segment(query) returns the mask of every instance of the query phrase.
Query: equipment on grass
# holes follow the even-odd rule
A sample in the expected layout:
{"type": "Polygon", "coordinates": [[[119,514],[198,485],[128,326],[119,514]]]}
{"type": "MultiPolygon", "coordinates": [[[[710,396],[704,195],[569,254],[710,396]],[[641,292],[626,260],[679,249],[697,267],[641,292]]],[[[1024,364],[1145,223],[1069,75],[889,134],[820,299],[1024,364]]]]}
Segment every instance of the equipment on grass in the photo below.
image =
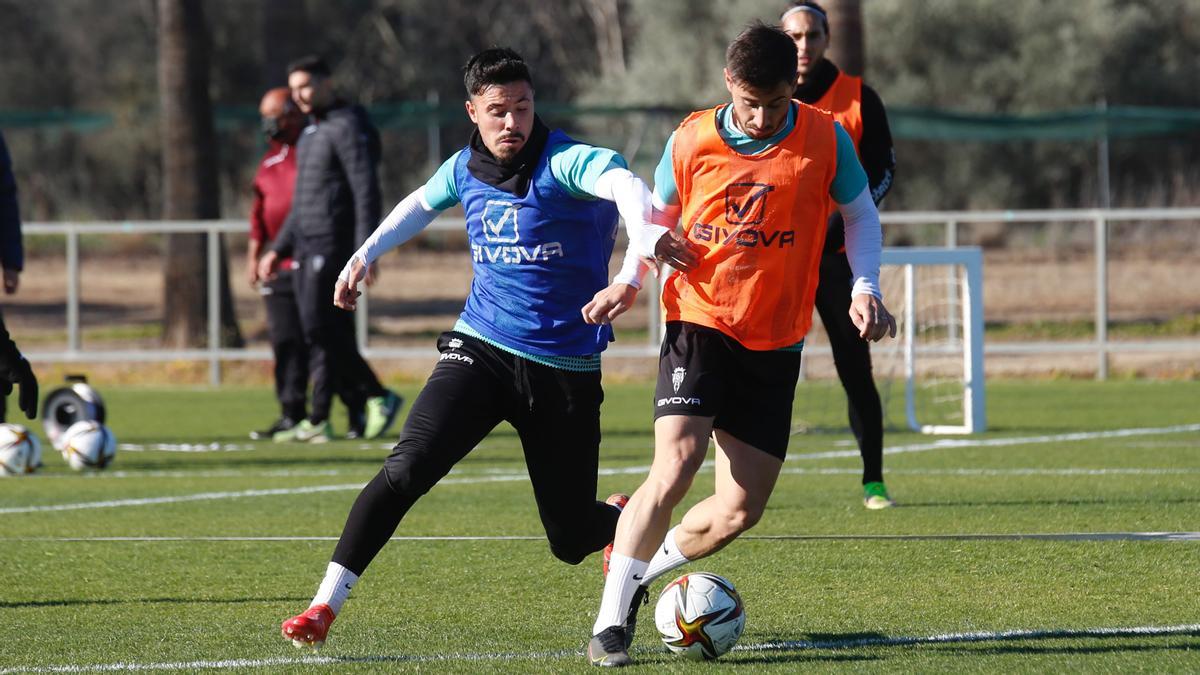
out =
{"type": "Polygon", "coordinates": [[[116,443],[114,435],[106,426],[95,420],[81,420],[71,425],[62,435],[60,441],[60,450],[63,457],[70,467],[78,471],[89,470],[102,470],[112,462],[116,452],[116,443]]]}
{"type": "MultiPolygon", "coordinates": [[[[872,368],[884,411],[885,428],[905,428],[928,434],[978,434],[986,429],[984,392],[982,251],[976,247],[938,248],[884,248],[881,260],[880,282],[885,304],[897,320],[898,336],[871,344],[872,368]],[[903,413],[890,400],[903,398],[903,413]]],[[[804,343],[803,377],[806,382],[797,387],[793,433],[845,429],[847,425],[845,398],[841,393],[823,324],[817,320],[804,343]]]]}
{"type": "Polygon", "coordinates": [[[98,392],[87,383],[86,375],[68,375],[66,378],[67,386],[58,388],[46,395],[42,406],[43,427],[49,442],[57,449],[62,450],[61,440],[66,430],[78,421],[93,420],[105,424],[106,412],[104,404],[98,392]]]}
{"type": "Polygon", "coordinates": [[[673,652],[694,660],[717,658],[732,649],[743,632],[746,616],[742,600],[731,582],[715,574],[698,572],[681,575],[664,588],[655,606],[655,622],[664,643],[673,652]]]}
{"type": "Polygon", "coordinates": [[[0,423],[0,476],[19,476],[35,472],[42,465],[40,444],[36,436],[27,428],[21,425],[6,423],[0,423]]]}

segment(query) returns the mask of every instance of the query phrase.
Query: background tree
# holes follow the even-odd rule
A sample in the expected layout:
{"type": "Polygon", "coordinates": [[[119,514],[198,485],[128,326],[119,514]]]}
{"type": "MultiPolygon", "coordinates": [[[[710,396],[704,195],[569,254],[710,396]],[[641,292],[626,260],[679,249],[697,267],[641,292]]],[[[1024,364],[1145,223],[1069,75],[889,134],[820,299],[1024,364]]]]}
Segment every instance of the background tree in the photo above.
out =
{"type": "MultiPolygon", "coordinates": [[[[163,218],[169,220],[219,219],[220,209],[215,136],[208,88],[209,46],[201,0],[158,0],[160,122],[163,152],[163,218]]],[[[208,297],[206,254],[207,234],[167,234],[165,246],[163,342],[176,348],[202,346],[206,342],[208,297]]],[[[240,345],[241,339],[234,316],[222,241],[221,250],[221,298],[223,333],[227,344],[240,345]]]]}
{"type": "MultiPolygon", "coordinates": [[[[693,107],[708,106],[725,98],[720,75],[725,45],[750,19],[777,20],[786,0],[742,0],[724,3],[658,0],[360,0],[330,3],[317,0],[205,0],[213,46],[210,89],[218,114],[220,214],[243,218],[254,161],[263,149],[252,106],[288,60],[308,51],[328,57],[345,94],[375,109],[423,105],[431,91],[448,107],[441,120],[442,155],[461,145],[468,130],[461,114],[461,63],[472,51],[496,44],[514,45],[534,64],[539,101],[693,107]],[[231,109],[245,111],[240,124],[228,116],[231,109]]],[[[1200,4],[1192,0],[1046,2],[1032,0],[858,0],[867,37],[866,75],[891,110],[925,109],[986,114],[1030,114],[1107,104],[1200,108],[1200,4]]],[[[6,47],[0,66],[0,117],[17,169],[23,208],[29,220],[152,219],[163,216],[155,67],[156,4],[151,2],[0,0],[0,43],[6,47]],[[49,112],[58,109],[106,114],[112,122],[99,130],[73,127],[19,128],[6,121],[5,111],[49,112]]],[[[1095,201],[1096,147],[1092,140],[977,142],[914,139],[900,135],[896,141],[901,174],[887,204],[890,209],[1019,208],[1091,206],[1095,201]]],[[[1158,138],[1116,139],[1111,144],[1115,206],[1195,205],[1200,181],[1200,133],[1158,138]]],[[[579,119],[558,115],[545,105],[546,122],[566,126],[586,139],[626,149],[631,135],[641,140],[635,168],[645,174],[680,115],[579,119]]],[[[382,183],[386,201],[403,196],[425,178],[430,161],[424,120],[411,118],[385,126],[382,183]]],[[[846,29],[834,27],[834,51],[847,44],[846,29]]],[[[843,0],[827,0],[835,16],[843,0]]]]}
{"type": "Polygon", "coordinates": [[[825,6],[827,10],[832,40],[828,53],[829,58],[845,72],[852,75],[863,75],[865,60],[865,44],[863,27],[862,4],[861,0],[829,0],[825,6]]]}

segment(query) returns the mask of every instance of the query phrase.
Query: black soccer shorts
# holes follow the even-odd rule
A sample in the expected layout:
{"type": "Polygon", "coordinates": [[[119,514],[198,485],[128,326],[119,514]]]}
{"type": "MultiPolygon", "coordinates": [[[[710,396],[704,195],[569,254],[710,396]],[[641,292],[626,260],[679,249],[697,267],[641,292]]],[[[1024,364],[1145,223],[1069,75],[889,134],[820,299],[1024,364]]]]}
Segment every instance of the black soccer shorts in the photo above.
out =
{"type": "Polygon", "coordinates": [[[750,350],[718,330],[687,322],[668,321],[660,356],[659,371],[655,394],[655,419],[669,415],[714,417],[713,426],[781,460],[785,457],[791,429],[792,406],[801,360],[800,351],[760,351],[750,350]]]}

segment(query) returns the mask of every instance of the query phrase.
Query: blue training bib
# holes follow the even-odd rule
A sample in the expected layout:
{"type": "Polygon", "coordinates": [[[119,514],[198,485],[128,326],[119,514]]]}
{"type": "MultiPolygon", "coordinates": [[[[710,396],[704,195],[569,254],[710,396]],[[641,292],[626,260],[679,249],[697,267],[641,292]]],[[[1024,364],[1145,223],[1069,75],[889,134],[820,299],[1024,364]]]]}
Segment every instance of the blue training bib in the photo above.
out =
{"type": "Polygon", "coordinates": [[[616,205],[606,200],[587,201],[571,196],[552,175],[548,159],[555,146],[576,142],[557,129],[550,134],[526,196],[520,198],[476,179],[467,169],[470,149],[461,152],[453,170],[457,191],[465,210],[474,276],[461,320],[500,344],[532,354],[550,356],[592,355],[605,349],[612,338],[611,325],[590,326],[583,321],[580,309],[608,284],[608,265],[615,243],[618,221],[616,205]]]}

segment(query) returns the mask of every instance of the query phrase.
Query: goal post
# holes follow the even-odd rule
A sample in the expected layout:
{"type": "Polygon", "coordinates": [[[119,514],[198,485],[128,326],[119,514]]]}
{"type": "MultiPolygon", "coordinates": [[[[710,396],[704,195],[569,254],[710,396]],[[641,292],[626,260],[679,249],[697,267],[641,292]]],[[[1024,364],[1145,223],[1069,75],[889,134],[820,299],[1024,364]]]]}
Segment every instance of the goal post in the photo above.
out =
{"type": "MultiPolygon", "coordinates": [[[[966,434],[982,432],[986,427],[984,383],[984,334],[982,252],[978,247],[933,248],[917,247],[884,248],[881,260],[880,286],[886,305],[897,321],[898,336],[870,344],[873,377],[883,405],[885,428],[905,428],[928,434],[966,434]]],[[[814,315],[814,325],[804,343],[803,382],[797,389],[794,432],[839,431],[847,428],[847,398],[838,379],[827,334],[820,319],[814,315]]]]}
{"type": "MultiPolygon", "coordinates": [[[[905,387],[905,417],[909,429],[932,434],[970,434],[984,431],[986,427],[984,380],[982,253],[979,247],[933,248],[885,248],[881,257],[881,264],[903,268],[903,299],[899,325],[903,352],[905,387]],[[961,423],[926,423],[921,413],[918,395],[921,359],[947,354],[954,356],[956,351],[961,354],[961,423]],[[945,324],[930,331],[926,328],[932,319],[922,311],[924,293],[944,291],[945,324]],[[933,266],[946,269],[947,281],[943,289],[923,290],[917,271],[919,266],[933,266]],[[937,336],[939,344],[921,338],[923,333],[937,336]]],[[[938,299],[934,298],[933,306],[939,305],[938,299]]]]}

